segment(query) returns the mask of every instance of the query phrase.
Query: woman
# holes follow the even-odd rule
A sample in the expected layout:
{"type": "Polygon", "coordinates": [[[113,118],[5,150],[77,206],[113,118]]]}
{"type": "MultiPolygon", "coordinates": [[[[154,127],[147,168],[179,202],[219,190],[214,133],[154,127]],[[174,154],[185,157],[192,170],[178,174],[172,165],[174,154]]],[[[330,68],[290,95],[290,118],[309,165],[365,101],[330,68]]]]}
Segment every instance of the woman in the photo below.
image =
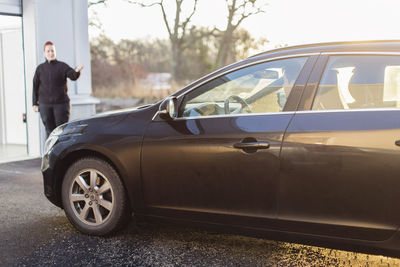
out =
{"type": "Polygon", "coordinates": [[[40,114],[46,130],[47,136],[58,126],[64,123],[68,122],[70,113],[70,100],[67,93],[67,77],[74,81],[78,79],[83,68],[83,65],[79,65],[75,70],[68,66],[67,64],[56,59],[56,50],[54,44],[49,41],[44,44],[44,54],[46,61],[37,67],[33,80],[33,110],[36,112],[40,111],[40,114]]]}

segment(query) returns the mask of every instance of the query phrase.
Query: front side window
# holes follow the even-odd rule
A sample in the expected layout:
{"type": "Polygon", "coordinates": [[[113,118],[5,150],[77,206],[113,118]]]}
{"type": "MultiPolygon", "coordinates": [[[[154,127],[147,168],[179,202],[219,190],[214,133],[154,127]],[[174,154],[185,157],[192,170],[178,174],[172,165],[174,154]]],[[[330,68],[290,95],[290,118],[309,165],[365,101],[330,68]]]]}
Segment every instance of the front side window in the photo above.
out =
{"type": "Polygon", "coordinates": [[[334,56],[330,57],[319,85],[312,107],[313,110],[346,109],[375,108],[400,107],[400,56],[357,55],[353,56],[334,56]]]}
{"type": "Polygon", "coordinates": [[[184,117],[194,117],[232,114],[249,113],[261,113],[278,112],[282,111],[291,90],[299,74],[307,59],[306,57],[299,57],[272,61],[243,68],[229,73],[210,81],[190,92],[185,97],[179,113],[184,117]]]}

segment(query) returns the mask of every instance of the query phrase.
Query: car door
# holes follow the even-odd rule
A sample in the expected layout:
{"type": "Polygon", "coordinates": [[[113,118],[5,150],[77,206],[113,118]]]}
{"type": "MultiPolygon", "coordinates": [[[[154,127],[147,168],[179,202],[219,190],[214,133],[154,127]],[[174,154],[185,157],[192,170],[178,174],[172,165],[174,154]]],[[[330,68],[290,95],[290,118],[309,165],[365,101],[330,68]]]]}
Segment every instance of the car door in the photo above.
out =
{"type": "Polygon", "coordinates": [[[390,237],[398,228],[400,220],[399,206],[400,200],[400,163],[400,98],[400,56],[387,54],[332,54],[321,56],[306,88],[300,104],[301,111],[297,112],[290,124],[284,137],[281,160],[281,173],[279,185],[279,217],[282,222],[282,227],[287,230],[322,235],[338,236],[353,239],[384,240],[390,237]]]}
{"type": "Polygon", "coordinates": [[[288,103],[295,107],[300,99],[289,96],[291,91],[296,92],[302,90],[315,58],[307,61],[308,57],[295,57],[272,60],[235,69],[212,78],[178,97],[179,109],[179,117],[173,120],[165,120],[155,117],[146,130],[143,144],[142,159],[142,178],[145,203],[150,213],[204,220],[214,219],[220,222],[233,222],[240,217],[276,219],[276,194],[279,170],[279,157],[283,134],[293,115],[293,111],[284,111],[284,106],[288,103]],[[293,87],[298,76],[296,86],[293,87]]]}

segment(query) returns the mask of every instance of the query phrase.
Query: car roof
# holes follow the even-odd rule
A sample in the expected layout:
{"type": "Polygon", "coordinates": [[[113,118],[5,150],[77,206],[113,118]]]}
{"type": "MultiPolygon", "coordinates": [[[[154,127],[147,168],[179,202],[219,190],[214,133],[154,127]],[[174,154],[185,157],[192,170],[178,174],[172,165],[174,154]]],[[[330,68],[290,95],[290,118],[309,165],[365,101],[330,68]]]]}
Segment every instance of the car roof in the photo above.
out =
{"type": "Polygon", "coordinates": [[[375,40],[371,41],[355,41],[337,42],[319,43],[290,46],[271,50],[256,54],[243,60],[224,67],[209,74],[191,83],[182,89],[174,93],[175,96],[181,95],[184,92],[202,82],[213,77],[230,70],[247,64],[251,64],[260,60],[290,55],[297,55],[328,52],[396,52],[400,53],[400,40],[375,40]]]}
{"type": "Polygon", "coordinates": [[[291,46],[271,50],[256,54],[248,58],[264,57],[292,54],[315,53],[332,52],[396,52],[400,52],[400,40],[375,40],[373,41],[356,41],[338,42],[320,43],[291,46]]]}

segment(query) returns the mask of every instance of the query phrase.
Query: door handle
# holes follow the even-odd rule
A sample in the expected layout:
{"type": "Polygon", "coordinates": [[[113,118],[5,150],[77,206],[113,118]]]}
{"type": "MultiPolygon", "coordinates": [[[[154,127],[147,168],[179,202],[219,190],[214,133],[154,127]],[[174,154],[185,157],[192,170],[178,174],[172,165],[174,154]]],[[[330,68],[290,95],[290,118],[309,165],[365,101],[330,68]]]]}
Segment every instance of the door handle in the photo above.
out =
{"type": "Polygon", "coordinates": [[[400,146],[400,140],[396,140],[398,141],[395,141],[395,145],[400,146]]]}
{"type": "Polygon", "coordinates": [[[263,149],[268,149],[270,146],[271,145],[267,142],[240,142],[242,143],[237,143],[233,145],[234,148],[243,149],[256,149],[254,150],[263,149]]]}

